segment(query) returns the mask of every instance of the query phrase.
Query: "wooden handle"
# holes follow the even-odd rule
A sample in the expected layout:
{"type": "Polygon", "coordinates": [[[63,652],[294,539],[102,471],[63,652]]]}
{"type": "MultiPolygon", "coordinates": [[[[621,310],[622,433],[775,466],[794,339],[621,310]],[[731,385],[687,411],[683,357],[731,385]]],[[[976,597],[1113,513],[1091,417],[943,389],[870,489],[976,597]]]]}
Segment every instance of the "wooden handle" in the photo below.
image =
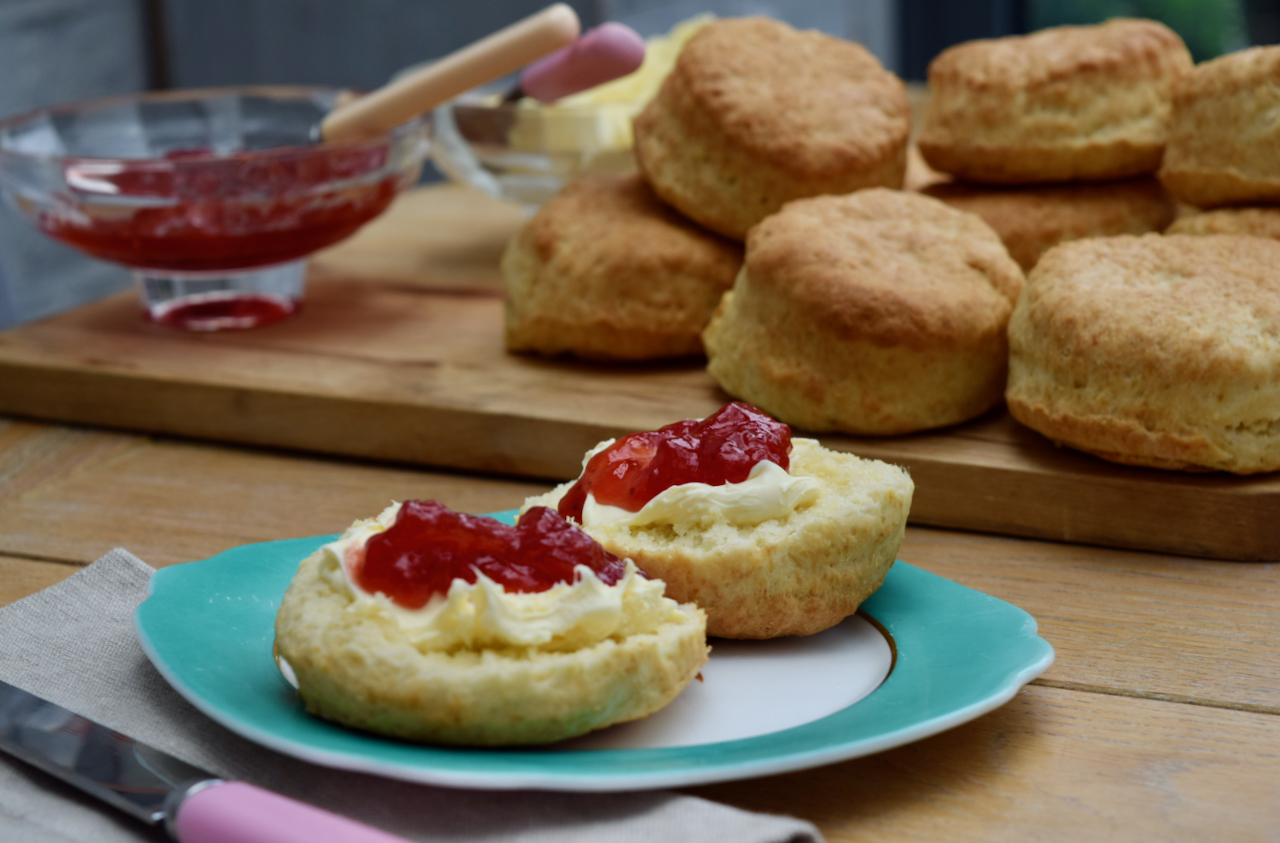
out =
{"type": "Polygon", "coordinates": [[[580,24],[574,9],[563,3],[557,3],[441,59],[418,71],[330,112],[321,123],[321,137],[327,141],[375,137],[465,91],[504,76],[572,42],[580,32],[580,24]]]}

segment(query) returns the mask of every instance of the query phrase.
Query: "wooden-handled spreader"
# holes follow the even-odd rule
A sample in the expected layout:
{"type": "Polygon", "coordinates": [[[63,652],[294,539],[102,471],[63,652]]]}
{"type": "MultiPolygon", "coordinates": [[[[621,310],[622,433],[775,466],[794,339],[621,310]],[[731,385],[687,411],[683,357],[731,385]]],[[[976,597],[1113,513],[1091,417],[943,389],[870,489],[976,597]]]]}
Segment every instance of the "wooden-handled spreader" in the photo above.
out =
{"type": "Polygon", "coordinates": [[[565,3],[557,3],[398,79],[380,89],[338,106],[319,123],[318,140],[335,141],[376,137],[462,93],[523,69],[514,97],[527,95],[546,103],[633,72],[643,62],[645,46],[639,35],[624,25],[609,22],[580,36],[581,26],[575,11],[565,3]]]}

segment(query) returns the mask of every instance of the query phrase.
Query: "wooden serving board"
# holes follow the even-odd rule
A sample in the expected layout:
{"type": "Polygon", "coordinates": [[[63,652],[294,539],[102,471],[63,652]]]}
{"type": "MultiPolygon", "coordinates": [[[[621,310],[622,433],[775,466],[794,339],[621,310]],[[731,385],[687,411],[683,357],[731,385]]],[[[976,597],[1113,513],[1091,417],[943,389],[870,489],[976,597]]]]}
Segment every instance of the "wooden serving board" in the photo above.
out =
{"type": "MultiPolygon", "coordinates": [[[[729,399],[695,361],[673,365],[605,366],[513,356],[504,352],[497,264],[502,247],[523,218],[520,210],[449,186],[409,193],[384,217],[347,243],[316,258],[302,314],[266,329],[205,335],[179,332],[145,323],[132,295],[119,296],[0,334],[0,413],[210,439],[558,480],[577,475],[583,453],[603,438],[705,415],[729,399]]],[[[1226,559],[1280,561],[1280,474],[1245,478],[1216,474],[1182,474],[1124,467],[1057,447],[1000,412],[945,431],[893,438],[820,437],[827,446],[908,466],[917,485],[911,520],[923,524],[1226,559]]]]}

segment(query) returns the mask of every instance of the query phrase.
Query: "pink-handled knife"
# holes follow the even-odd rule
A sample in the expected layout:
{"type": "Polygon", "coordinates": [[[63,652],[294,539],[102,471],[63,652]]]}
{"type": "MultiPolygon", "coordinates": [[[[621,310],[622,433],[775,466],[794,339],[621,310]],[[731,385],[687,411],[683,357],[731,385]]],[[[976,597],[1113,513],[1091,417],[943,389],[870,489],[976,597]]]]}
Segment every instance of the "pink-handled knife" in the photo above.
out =
{"type": "Polygon", "coordinates": [[[607,22],[586,32],[570,44],[530,64],[521,72],[518,86],[503,98],[511,102],[527,95],[545,103],[603,84],[631,73],[639,68],[645,57],[646,46],[643,38],[628,26],[615,22],[607,22]]]}
{"type": "Polygon", "coordinates": [[[404,838],[243,782],[223,781],[198,768],[0,680],[0,749],[53,775],[151,825],[161,825],[181,843],[409,843],[404,838]]]}

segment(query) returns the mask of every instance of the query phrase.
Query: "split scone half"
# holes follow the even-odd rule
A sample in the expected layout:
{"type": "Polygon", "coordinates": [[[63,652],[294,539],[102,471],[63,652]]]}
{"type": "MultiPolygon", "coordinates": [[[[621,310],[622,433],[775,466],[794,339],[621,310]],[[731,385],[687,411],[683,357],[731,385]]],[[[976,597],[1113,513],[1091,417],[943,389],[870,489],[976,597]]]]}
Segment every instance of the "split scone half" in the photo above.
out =
{"type": "Polygon", "coordinates": [[[628,562],[625,575],[611,586],[580,565],[573,580],[536,593],[512,593],[480,572],[476,584],[455,578],[446,595],[435,595],[423,610],[406,610],[382,593],[367,593],[352,581],[350,564],[368,538],[393,526],[400,506],[395,504],[377,518],[358,521],[337,541],[323,547],[303,561],[282,602],[276,624],[276,648],[296,676],[299,693],[310,713],[351,727],[414,741],[462,745],[491,746],[549,743],[649,715],[673,700],[707,661],[704,612],[663,596],[663,582],[647,578],[628,562]]]}
{"type": "MultiPolygon", "coordinates": [[[[596,522],[589,507],[584,511],[583,528],[612,553],[624,556],[667,584],[667,593],[677,600],[695,603],[706,611],[708,636],[754,639],[813,634],[833,626],[857,611],[859,605],[879,588],[895,560],[903,536],[915,484],[903,468],[823,448],[816,440],[793,438],[787,480],[779,497],[792,505],[759,521],[738,518],[730,501],[698,502],[696,484],[671,487],[640,510],[635,519],[596,522]]],[[[525,504],[554,507],[574,484],[569,482],[525,504]]]]}

